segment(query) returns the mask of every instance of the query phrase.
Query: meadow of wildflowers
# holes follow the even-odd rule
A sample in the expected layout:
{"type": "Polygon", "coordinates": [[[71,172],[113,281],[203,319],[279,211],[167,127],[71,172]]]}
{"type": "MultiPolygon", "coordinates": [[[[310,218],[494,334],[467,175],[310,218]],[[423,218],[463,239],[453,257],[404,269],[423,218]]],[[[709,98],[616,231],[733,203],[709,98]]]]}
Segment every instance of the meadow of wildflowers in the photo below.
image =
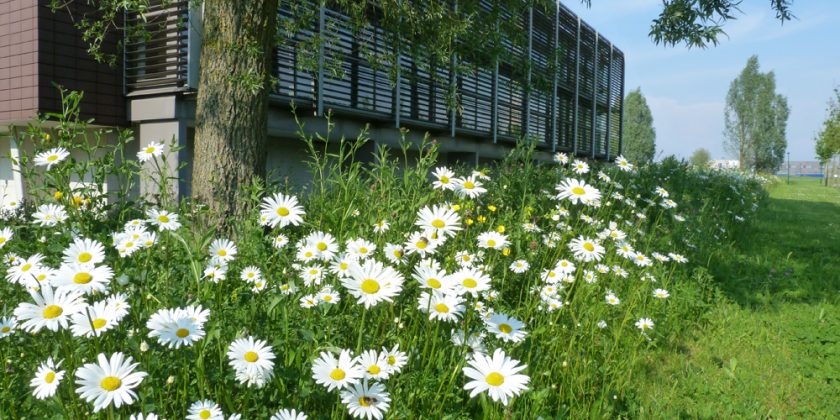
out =
{"type": "MultiPolygon", "coordinates": [[[[614,164],[599,164],[558,153],[553,164],[534,164],[529,147],[520,146],[504,161],[482,169],[441,165],[434,144],[420,145],[419,156],[380,149],[371,163],[357,161],[354,154],[363,138],[339,142],[338,153],[327,153],[323,142],[308,137],[313,177],[311,185],[254,184],[242,192],[254,210],[228,233],[204,225],[201,203],[174,202],[164,195],[137,202],[129,193],[141,169],[154,173],[171,149],[155,143],[131,157],[125,154],[131,133],[121,132],[115,145],[93,141],[71,113],[49,130],[33,125],[17,142],[33,144],[34,152],[19,159],[30,192],[25,200],[4,199],[0,227],[0,251],[5,279],[0,286],[0,356],[5,363],[0,384],[0,418],[279,418],[524,418],[621,414],[634,397],[628,385],[641,357],[685,332],[700,308],[694,268],[707,250],[737,234],[764,196],[758,179],[692,169],[674,160],[639,168],[619,157],[614,164]],[[105,179],[122,185],[106,192],[105,179]],[[74,183],[86,173],[91,183],[74,183]]],[[[161,189],[172,180],[158,179],[161,189]]]]}

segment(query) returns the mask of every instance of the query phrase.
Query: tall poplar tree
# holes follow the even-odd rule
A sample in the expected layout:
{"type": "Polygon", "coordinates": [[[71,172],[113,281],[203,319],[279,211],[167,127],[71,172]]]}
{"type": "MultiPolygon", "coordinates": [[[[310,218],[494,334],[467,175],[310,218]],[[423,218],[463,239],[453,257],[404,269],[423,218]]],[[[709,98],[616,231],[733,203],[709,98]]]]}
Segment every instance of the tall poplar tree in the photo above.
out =
{"type": "Polygon", "coordinates": [[[655,156],[656,147],[655,142],[656,136],[655,129],[653,125],[653,116],[644,96],[639,88],[629,92],[624,101],[623,147],[623,156],[633,162],[641,164],[651,162],[655,156]]]}
{"type": "Polygon", "coordinates": [[[732,81],[726,99],[725,113],[724,146],[731,154],[738,157],[742,169],[772,172],[776,171],[783,161],[787,145],[786,132],[789,110],[786,97],[776,93],[774,72],[761,73],[758,58],[755,54],[748,61],[745,67],[737,78],[732,81]]]}

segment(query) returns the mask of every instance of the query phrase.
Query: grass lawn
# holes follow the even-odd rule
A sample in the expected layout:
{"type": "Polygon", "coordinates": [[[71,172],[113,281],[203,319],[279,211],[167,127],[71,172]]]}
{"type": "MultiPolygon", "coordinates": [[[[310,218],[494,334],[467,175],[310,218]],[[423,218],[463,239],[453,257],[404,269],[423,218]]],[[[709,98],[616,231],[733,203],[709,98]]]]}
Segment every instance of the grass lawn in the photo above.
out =
{"type": "Polygon", "coordinates": [[[717,301],[702,326],[689,340],[669,346],[647,360],[645,369],[637,376],[638,382],[631,392],[636,393],[641,405],[635,409],[640,417],[745,418],[835,418],[840,417],[840,262],[840,190],[820,186],[817,179],[794,178],[789,186],[784,179],[770,187],[770,199],[757,214],[749,235],[738,239],[737,244],[721,244],[720,250],[709,259],[709,271],[716,278],[717,301]]]}

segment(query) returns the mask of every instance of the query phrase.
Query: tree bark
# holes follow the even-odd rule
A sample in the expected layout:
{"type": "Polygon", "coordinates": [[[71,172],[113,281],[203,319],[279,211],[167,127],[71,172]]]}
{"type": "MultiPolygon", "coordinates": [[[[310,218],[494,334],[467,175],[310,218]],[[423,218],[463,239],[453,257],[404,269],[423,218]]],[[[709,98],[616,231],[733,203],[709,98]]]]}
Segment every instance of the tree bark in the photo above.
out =
{"type": "Polygon", "coordinates": [[[206,204],[210,211],[208,222],[228,230],[236,217],[244,215],[249,209],[246,200],[238,199],[241,192],[256,177],[265,177],[268,93],[270,86],[271,53],[274,42],[277,22],[278,0],[204,0],[204,29],[197,100],[195,146],[192,174],[192,195],[195,202],[206,204]]]}

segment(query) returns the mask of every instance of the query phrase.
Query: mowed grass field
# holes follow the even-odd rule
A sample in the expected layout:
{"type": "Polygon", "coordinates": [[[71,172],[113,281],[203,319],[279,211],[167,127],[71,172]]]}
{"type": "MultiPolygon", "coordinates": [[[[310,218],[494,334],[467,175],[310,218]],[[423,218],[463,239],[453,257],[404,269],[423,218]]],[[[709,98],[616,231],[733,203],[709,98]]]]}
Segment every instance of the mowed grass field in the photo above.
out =
{"type": "Polygon", "coordinates": [[[646,362],[647,368],[637,376],[638,418],[840,418],[840,190],[821,186],[816,179],[792,178],[790,186],[781,178],[769,188],[771,197],[759,211],[748,235],[731,244],[722,243],[719,250],[709,259],[709,271],[715,278],[713,309],[691,339],[665,347],[646,362]]]}

